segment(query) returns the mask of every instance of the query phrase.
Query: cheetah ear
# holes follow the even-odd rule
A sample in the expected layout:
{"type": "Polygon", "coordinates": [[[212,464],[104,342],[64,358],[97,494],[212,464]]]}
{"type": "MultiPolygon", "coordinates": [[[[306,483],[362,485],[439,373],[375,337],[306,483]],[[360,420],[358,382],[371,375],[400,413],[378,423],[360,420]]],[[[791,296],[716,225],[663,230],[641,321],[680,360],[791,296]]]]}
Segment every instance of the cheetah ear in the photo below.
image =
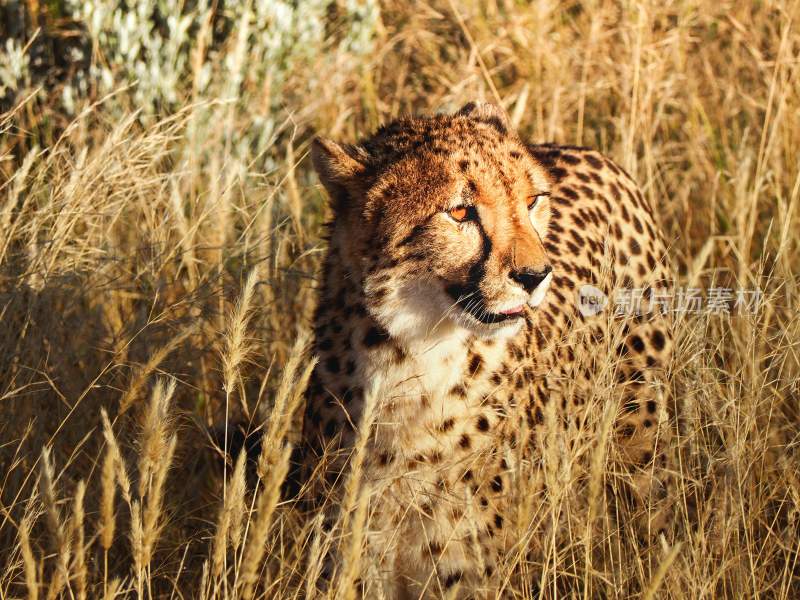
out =
{"type": "Polygon", "coordinates": [[[356,190],[360,179],[365,170],[363,151],[356,147],[350,146],[342,146],[329,139],[323,138],[317,138],[312,142],[311,153],[313,165],[322,183],[328,192],[335,209],[340,207],[347,201],[348,193],[356,190]]]}
{"type": "Polygon", "coordinates": [[[510,122],[504,110],[500,107],[494,104],[480,101],[472,101],[463,106],[457,113],[457,115],[463,116],[492,125],[498,132],[504,135],[508,132],[511,127],[510,122]]]}

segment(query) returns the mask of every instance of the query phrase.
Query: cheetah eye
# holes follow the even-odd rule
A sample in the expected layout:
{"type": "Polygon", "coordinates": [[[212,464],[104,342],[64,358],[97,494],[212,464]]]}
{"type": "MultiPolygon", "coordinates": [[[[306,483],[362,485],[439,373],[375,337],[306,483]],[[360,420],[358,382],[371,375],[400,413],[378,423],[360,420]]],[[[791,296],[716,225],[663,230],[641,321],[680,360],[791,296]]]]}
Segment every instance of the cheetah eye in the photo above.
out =
{"type": "Polygon", "coordinates": [[[461,223],[473,219],[475,215],[475,211],[474,207],[461,205],[446,211],[446,214],[453,220],[458,223],[461,223]]]}
{"type": "Polygon", "coordinates": [[[536,195],[529,196],[526,203],[528,210],[532,210],[541,199],[549,195],[548,193],[544,193],[536,195]]]}

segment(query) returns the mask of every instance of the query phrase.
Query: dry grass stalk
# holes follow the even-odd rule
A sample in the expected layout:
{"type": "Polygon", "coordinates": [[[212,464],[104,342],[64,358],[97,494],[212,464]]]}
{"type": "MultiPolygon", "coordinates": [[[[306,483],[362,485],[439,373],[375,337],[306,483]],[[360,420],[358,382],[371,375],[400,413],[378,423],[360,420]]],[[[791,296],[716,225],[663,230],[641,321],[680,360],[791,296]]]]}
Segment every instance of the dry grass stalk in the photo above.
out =
{"type": "Polygon", "coordinates": [[[106,587],[104,595],[104,600],[112,600],[116,598],[118,594],[120,588],[122,584],[121,580],[118,578],[113,578],[106,587]]]}
{"type": "Polygon", "coordinates": [[[28,152],[19,168],[8,182],[0,187],[1,192],[3,187],[9,186],[6,199],[0,206],[0,264],[2,262],[16,233],[15,229],[21,225],[18,220],[11,224],[13,212],[23,209],[29,198],[24,196],[20,206],[20,195],[24,187],[26,178],[34,165],[39,153],[39,147],[34,147],[28,152]]]}
{"type": "Polygon", "coordinates": [[[243,551],[242,565],[239,577],[240,597],[245,600],[249,600],[253,597],[263,559],[275,509],[280,495],[280,489],[288,471],[291,452],[291,446],[287,444],[278,460],[262,482],[263,486],[256,503],[256,515],[254,521],[250,524],[246,541],[243,551]]]}
{"type": "Polygon", "coordinates": [[[319,511],[311,525],[311,531],[313,536],[312,541],[307,557],[307,566],[304,587],[305,598],[314,598],[317,594],[317,583],[320,579],[325,560],[331,544],[330,536],[325,533],[323,529],[323,525],[325,514],[319,511]],[[323,537],[327,538],[325,543],[323,543],[323,537]]]}
{"type": "MultiPolygon", "coordinates": [[[[596,521],[600,507],[600,503],[604,501],[603,488],[606,481],[609,463],[608,458],[609,445],[614,442],[611,435],[614,422],[617,415],[617,403],[612,399],[602,397],[602,389],[598,392],[593,400],[603,408],[599,422],[599,428],[591,454],[589,465],[588,505],[584,538],[584,559],[588,568],[584,578],[584,594],[592,596],[592,579],[589,575],[593,559],[593,549],[594,535],[596,530],[602,530],[596,521]]],[[[603,383],[603,373],[599,373],[597,378],[603,383]]],[[[591,400],[588,406],[593,406],[591,400]]]]}
{"type": "Polygon", "coordinates": [[[143,558],[145,565],[149,567],[155,546],[158,539],[163,522],[163,512],[164,488],[168,472],[171,466],[177,444],[177,437],[174,433],[170,438],[153,477],[153,481],[146,497],[142,526],[143,558]]]}
{"type": "Polygon", "coordinates": [[[657,592],[663,581],[669,568],[670,568],[680,553],[682,544],[680,542],[673,546],[670,550],[662,559],[654,576],[643,596],[643,600],[652,600],[657,597],[657,592]]]}
{"type": "Polygon", "coordinates": [[[29,600],[38,600],[39,585],[38,581],[36,561],[31,547],[30,538],[30,534],[34,516],[27,511],[20,523],[19,530],[19,539],[23,562],[25,577],[25,581],[29,600]]]}
{"type": "MultiPolygon", "coordinates": [[[[113,543],[116,526],[115,505],[116,493],[117,461],[122,459],[114,453],[111,445],[107,441],[107,446],[103,455],[103,460],[101,472],[101,494],[99,510],[100,514],[99,529],[99,538],[103,553],[103,585],[108,594],[108,553],[113,543]]],[[[110,423],[106,434],[107,416],[103,412],[104,434],[114,436],[110,430],[110,423]]]]}
{"type": "Polygon", "coordinates": [[[309,378],[315,364],[314,360],[308,362],[301,373],[300,366],[305,356],[305,352],[308,342],[307,334],[302,334],[297,337],[281,376],[280,382],[270,414],[269,422],[266,430],[263,434],[260,452],[257,465],[257,473],[260,481],[266,478],[276,458],[280,456],[282,446],[296,410],[300,403],[309,378]]]}
{"type": "MultiPolygon", "coordinates": [[[[258,267],[250,272],[240,296],[234,308],[227,321],[224,349],[222,353],[223,373],[223,388],[225,392],[224,433],[224,455],[228,450],[228,427],[231,396],[239,381],[240,375],[239,369],[251,351],[251,345],[246,336],[247,326],[250,319],[251,305],[259,275],[258,267]]],[[[245,415],[249,417],[250,412],[243,392],[240,396],[241,405],[245,415]]],[[[224,467],[227,476],[227,460],[224,467]]],[[[228,493],[225,488],[223,494],[228,493]]]]}
{"type": "Polygon", "coordinates": [[[246,452],[242,451],[238,456],[234,470],[226,486],[227,490],[220,510],[212,548],[212,575],[217,579],[223,571],[229,544],[235,552],[241,542],[242,529],[245,516],[245,478],[246,452]]]}
{"type": "Polygon", "coordinates": [[[72,570],[76,587],[76,597],[80,600],[85,600],[87,593],[87,587],[88,577],[85,550],[84,520],[85,522],[84,501],[86,489],[85,481],[81,480],[77,486],[73,503],[73,512],[70,527],[73,544],[73,553],[72,570]]]}
{"type": "Polygon", "coordinates": [[[243,540],[242,538],[244,525],[246,514],[245,498],[246,490],[246,466],[247,456],[245,451],[241,451],[236,463],[231,479],[227,499],[230,509],[229,542],[234,552],[236,552],[243,540]]]}
{"type": "MultiPolygon", "coordinates": [[[[107,447],[107,451],[111,457],[111,463],[113,464],[116,482],[120,487],[123,497],[130,508],[132,503],[131,486],[130,480],[124,460],[105,409],[101,409],[101,417],[103,425],[103,433],[107,447]]],[[[113,505],[113,496],[111,500],[113,505]]],[[[111,535],[113,538],[113,529],[111,535]]]]}
{"type": "Polygon", "coordinates": [[[354,514],[350,522],[350,527],[348,533],[349,538],[346,549],[342,554],[342,568],[338,579],[335,597],[347,600],[353,600],[359,595],[355,583],[358,576],[363,552],[363,546],[367,524],[367,511],[370,494],[368,485],[360,489],[354,514]]]}
{"type": "Polygon", "coordinates": [[[109,446],[104,453],[101,471],[101,496],[99,509],[100,511],[100,518],[99,537],[102,548],[107,552],[113,543],[116,523],[115,514],[116,482],[115,483],[116,471],[116,467],[114,455],[109,446]]]}
{"type": "Polygon", "coordinates": [[[139,498],[143,499],[152,488],[155,471],[160,468],[163,463],[164,454],[167,448],[169,421],[169,402],[175,391],[175,379],[170,379],[166,385],[164,379],[159,379],[154,387],[149,405],[145,412],[141,429],[138,467],[139,471],[138,490],[139,498]]]}
{"type": "Polygon", "coordinates": [[[40,488],[41,496],[44,502],[47,518],[47,523],[51,534],[57,543],[58,551],[63,547],[66,535],[61,518],[58,506],[58,500],[55,489],[55,479],[54,468],[50,456],[50,451],[47,447],[43,447],[41,455],[41,471],[40,488]]]}
{"type": "Polygon", "coordinates": [[[56,561],[56,567],[53,571],[47,594],[48,599],[58,597],[69,580],[69,566],[71,545],[69,534],[63,523],[58,506],[58,500],[55,488],[55,481],[54,468],[50,456],[50,451],[46,446],[42,448],[41,461],[41,494],[46,510],[48,529],[55,543],[56,561]]]}
{"type": "Polygon", "coordinates": [[[133,561],[134,572],[136,580],[136,587],[139,598],[143,598],[143,584],[146,565],[144,543],[144,534],[142,524],[142,518],[140,505],[138,500],[134,500],[130,507],[131,515],[129,536],[133,561]]]}
{"type": "Polygon", "coordinates": [[[256,267],[249,274],[236,305],[227,320],[225,335],[225,347],[222,354],[223,372],[223,386],[228,394],[232,393],[237,384],[239,375],[239,368],[246,359],[250,351],[250,343],[247,338],[247,327],[252,311],[252,303],[256,284],[259,279],[259,272],[256,267]]]}
{"type": "Polygon", "coordinates": [[[209,569],[209,565],[208,560],[204,560],[202,566],[199,586],[200,596],[201,600],[204,600],[209,597],[209,588],[210,582],[209,569]]]}
{"type": "Polygon", "coordinates": [[[375,408],[379,401],[381,381],[377,377],[371,384],[371,389],[365,391],[364,409],[358,425],[358,433],[348,467],[348,479],[345,485],[338,518],[338,527],[343,534],[348,532],[350,525],[350,515],[360,502],[361,495],[365,493],[362,487],[363,464],[366,458],[368,443],[373,431],[375,408]]]}

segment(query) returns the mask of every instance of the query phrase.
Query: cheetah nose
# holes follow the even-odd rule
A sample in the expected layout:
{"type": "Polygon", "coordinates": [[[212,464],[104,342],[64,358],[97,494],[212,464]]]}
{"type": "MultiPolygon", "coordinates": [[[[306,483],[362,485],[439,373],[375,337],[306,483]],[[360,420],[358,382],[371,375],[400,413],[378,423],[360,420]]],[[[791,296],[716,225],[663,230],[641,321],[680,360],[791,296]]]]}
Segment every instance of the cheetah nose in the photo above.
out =
{"type": "Polygon", "coordinates": [[[511,279],[522,286],[525,291],[529,293],[533,292],[547,277],[551,273],[552,269],[551,265],[547,265],[541,269],[525,268],[512,270],[510,274],[511,279]]]}

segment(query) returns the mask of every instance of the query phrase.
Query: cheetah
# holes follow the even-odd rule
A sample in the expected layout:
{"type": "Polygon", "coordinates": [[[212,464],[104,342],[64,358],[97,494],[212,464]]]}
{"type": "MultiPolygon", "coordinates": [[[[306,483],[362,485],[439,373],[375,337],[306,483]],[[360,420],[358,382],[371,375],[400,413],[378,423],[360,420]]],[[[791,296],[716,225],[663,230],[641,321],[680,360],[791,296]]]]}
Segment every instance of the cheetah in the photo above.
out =
{"type": "MultiPolygon", "coordinates": [[[[371,487],[369,544],[379,558],[382,592],[389,598],[430,597],[495,589],[496,559],[515,545],[514,475],[521,462],[536,466],[546,429],[578,419],[592,382],[592,360],[601,360],[610,338],[608,311],[587,310],[580,299],[585,287],[609,298],[614,288],[654,289],[670,280],[665,244],[649,205],[631,178],[611,160],[587,148],[527,144],[513,131],[502,108],[473,101],[454,114],[400,119],[353,146],[318,138],[312,144],[312,162],[330,199],[329,245],[323,265],[314,328],[317,363],[309,384],[303,429],[305,472],[316,472],[318,484],[308,486],[318,505],[338,503],[352,450],[361,427],[370,427],[361,472],[362,481],[371,487]],[[361,422],[370,401],[370,423],[361,422]],[[569,338],[577,329],[589,334],[569,338]]],[[[671,358],[670,326],[661,310],[626,318],[614,355],[620,361],[617,375],[627,391],[614,421],[623,461],[631,473],[633,500],[645,498],[659,483],[655,474],[666,462],[656,434],[667,410],[659,383],[671,358]]]]}

